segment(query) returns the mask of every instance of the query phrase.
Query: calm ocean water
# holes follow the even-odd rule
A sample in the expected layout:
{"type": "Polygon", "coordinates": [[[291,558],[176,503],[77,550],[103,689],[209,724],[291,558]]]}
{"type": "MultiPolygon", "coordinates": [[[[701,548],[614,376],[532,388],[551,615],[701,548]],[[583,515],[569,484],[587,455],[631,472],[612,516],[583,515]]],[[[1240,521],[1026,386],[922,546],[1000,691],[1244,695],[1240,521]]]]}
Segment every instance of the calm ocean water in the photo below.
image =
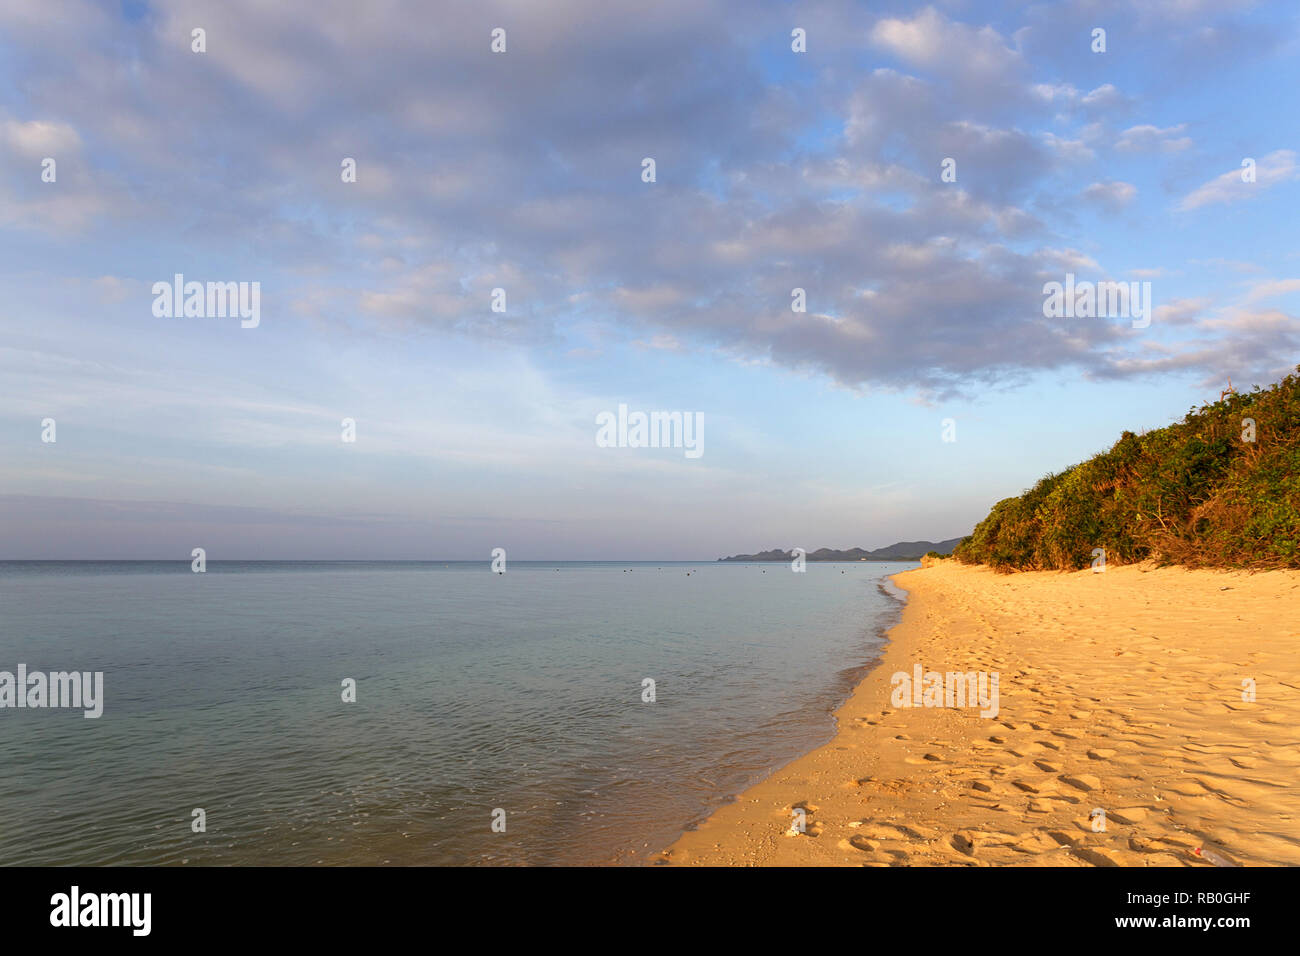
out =
{"type": "Polygon", "coordinates": [[[488,563],[211,563],[198,575],[187,562],[0,562],[0,669],[104,671],[104,716],[85,720],[80,711],[0,708],[0,864],[579,864],[641,861],[745,787],[833,736],[831,713],[873,659],[901,607],[885,577],[914,563],[809,564],[804,575],[784,564],[510,563],[506,575],[490,574],[488,563]],[[341,701],[342,679],[356,679],[357,702],[341,701]],[[206,833],[191,830],[192,809],[206,811],[206,833]],[[642,702],[642,679],[656,681],[656,702],[642,702]],[[506,810],[506,833],[491,830],[495,808],[506,810]]]}

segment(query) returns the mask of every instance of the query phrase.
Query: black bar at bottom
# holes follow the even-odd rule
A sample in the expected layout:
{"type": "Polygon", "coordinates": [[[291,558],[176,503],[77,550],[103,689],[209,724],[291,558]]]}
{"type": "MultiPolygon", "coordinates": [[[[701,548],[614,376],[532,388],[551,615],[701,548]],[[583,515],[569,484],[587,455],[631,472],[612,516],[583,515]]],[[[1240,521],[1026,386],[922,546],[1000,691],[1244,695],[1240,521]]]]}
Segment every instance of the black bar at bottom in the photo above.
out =
{"type": "Polygon", "coordinates": [[[1144,942],[1201,940],[1212,945],[1231,945],[1256,930],[1286,931],[1292,923],[1299,870],[1282,868],[1101,869],[1057,868],[667,870],[655,867],[617,869],[257,868],[11,868],[0,868],[0,918],[6,944],[30,937],[65,937],[86,945],[116,939],[123,942],[324,941],[397,941],[419,933],[435,945],[448,928],[470,935],[460,946],[512,938],[641,947],[714,936],[732,941],[792,932],[814,946],[839,938],[870,946],[898,931],[917,945],[1035,945],[1035,934],[1049,932],[1077,942],[1128,937],[1144,942]],[[119,924],[87,927],[85,921],[119,924]]]}

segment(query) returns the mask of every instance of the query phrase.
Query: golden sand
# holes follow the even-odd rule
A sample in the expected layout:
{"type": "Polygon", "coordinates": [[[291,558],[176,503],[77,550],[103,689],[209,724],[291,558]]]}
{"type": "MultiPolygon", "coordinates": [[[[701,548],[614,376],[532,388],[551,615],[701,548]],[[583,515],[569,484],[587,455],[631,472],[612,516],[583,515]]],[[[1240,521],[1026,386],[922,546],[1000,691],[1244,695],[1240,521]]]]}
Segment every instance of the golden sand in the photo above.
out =
{"type": "Polygon", "coordinates": [[[1073,573],[1037,572],[1004,575],[947,561],[894,577],[910,597],[881,661],[837,712],[836,738],[752,788],[663,853],[663,862],[692,865],[930,865],[1131,866],[1300,864],[1300,573],[1242,573],[1131,566],[1073,573]],[[920,665],[927,671],[998,673],[998,716],[981,717],[978,708],[892,706],[892,677],[920,665]]]}

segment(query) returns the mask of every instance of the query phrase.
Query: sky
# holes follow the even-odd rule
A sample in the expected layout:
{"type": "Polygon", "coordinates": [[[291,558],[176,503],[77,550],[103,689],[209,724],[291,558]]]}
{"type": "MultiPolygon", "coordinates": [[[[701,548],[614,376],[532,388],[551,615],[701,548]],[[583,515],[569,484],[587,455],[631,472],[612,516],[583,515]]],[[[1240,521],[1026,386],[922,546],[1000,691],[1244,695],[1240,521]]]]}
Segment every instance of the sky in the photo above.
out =
{"type": "Polygon", "coordinates": [[[1066,0],[1062,2],[762,3],[715,0],[438,2],[5,0],[0,26],[0,559],[126,558],[291,559],[487,559],[498,546],[514,559],[704,559],[771,548],[867,547],[966,535],[995,502],[1110,446],[1122,431],[1162,427],[1221,392],[1274,382],[1300,364],[1297,126],[1300,65],[1295,4],[1216,0],[1066,0]],[[1150,282],[1150,325],[1122,316],[1046,316],[1044,285],[1077,281],[1150,282]],[[619,408],[692,415],[703,436],[697,458],[678,448],[602,447],[596,422],[619,408]],[[186,281],[258,283],[257,326],[219,315],[159,315],[154,288],[181,273],[186,281]]]}

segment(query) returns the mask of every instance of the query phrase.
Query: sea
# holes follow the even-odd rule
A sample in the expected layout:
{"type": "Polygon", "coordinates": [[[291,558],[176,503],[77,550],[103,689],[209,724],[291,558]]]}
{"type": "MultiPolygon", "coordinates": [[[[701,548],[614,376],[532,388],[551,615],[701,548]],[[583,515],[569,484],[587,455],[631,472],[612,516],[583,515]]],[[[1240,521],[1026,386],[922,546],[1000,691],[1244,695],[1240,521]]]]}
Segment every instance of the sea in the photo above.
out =
{"type": "Polygon", "coordinates": [[[0,561],[0,672],[102,672],[102,715],[86,718],[84,709],[0,707],[0,865],[641,865],[744,789],[835,735],[833,712],[876,659],[901,610],[902,594],[887,578],[916,562],[809,563],[801,574],[785,563],[679,562],[509,562],[502,574],[484,562],[209,562],[200,574],[186,561],[0,561]]]}

